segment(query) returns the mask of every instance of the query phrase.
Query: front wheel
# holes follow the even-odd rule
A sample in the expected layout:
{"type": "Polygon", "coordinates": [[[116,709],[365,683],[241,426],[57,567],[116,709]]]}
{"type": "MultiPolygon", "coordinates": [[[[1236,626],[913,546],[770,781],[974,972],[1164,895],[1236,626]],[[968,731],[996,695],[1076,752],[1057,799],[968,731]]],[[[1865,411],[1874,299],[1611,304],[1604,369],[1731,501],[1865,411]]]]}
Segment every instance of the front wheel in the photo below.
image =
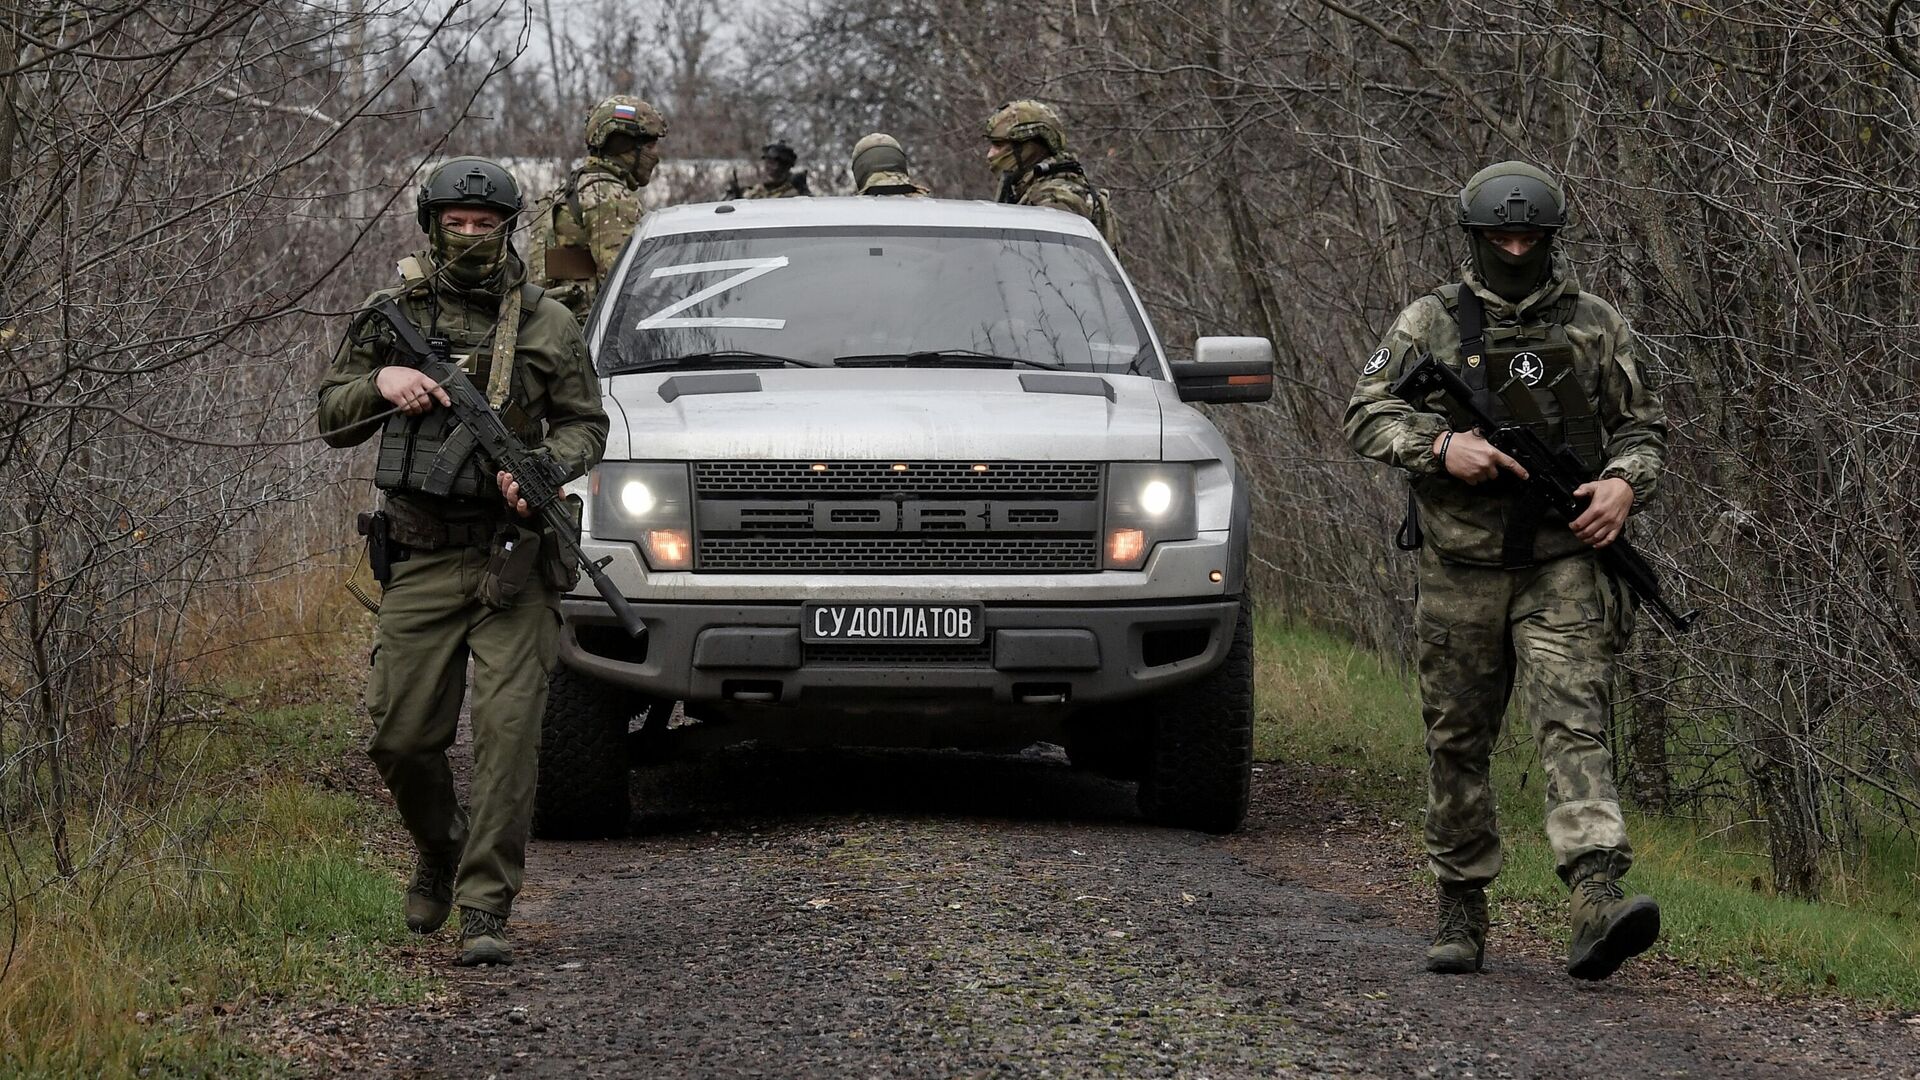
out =
{"type": "Polygon", "coordinates": [[[1253,740],[1253,658],[1251,598],[1243,593],[1225,660],[1220,666],[1198,680],[1156,695],[1142,706],[1148,744],[1138,798],[1142,815],[1156,824],[1215,833],[1230,833],[1244,821],[1249,806],[1253,740]]]}
{"type": "Polygon", "coordinates": [[[593,677],[559,665],[551,677],[543,718],[532,830],[541,839],[594,839],[626,835],[629,818],[629,726],[648,712],[653,703],[593,677]]]}

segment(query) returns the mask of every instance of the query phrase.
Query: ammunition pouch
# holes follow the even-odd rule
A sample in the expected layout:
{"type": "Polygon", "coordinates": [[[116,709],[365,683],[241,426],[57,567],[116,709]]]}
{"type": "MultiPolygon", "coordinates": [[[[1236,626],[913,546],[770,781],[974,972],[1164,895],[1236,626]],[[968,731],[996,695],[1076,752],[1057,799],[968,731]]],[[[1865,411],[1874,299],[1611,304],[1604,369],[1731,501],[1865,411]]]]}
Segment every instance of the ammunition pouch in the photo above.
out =
{"type": "Polygon", "coordinates": [[[416,416],[397,414],[388,418],[382,432],[374,478],[376,486],[387,492],[419,492],[439,497],[470,498],[486,493],[495,484],[484,468],[470,432],[465,431],[449,409],[435,408],[416,416]]]}
{"type": "Polygon", "coordinates": [[[533,571],[539,563],[543,546],[541,536],[538,532],[510,523],[502,523],[496,527],[489,544],[489,559],[476,590],[476,599],[493,610],[507,610],[515,605],[528,586],[533,571]]]}
{"type": "Polygon", "coordinates": [[[591,250],[577,244],[546,249],[544,253],[544,271],[546,279],[552,281],[571,281],[594,280],[599,276],[591,250]]]}

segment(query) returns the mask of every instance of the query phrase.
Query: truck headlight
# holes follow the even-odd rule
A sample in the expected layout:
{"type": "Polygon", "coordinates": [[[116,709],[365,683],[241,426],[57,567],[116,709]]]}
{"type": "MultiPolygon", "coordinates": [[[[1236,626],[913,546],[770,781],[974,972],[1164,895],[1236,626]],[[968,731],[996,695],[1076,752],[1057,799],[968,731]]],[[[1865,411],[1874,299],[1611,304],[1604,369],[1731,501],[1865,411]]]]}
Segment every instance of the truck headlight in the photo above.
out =
{"type": "Polygon", "coordinates": [[[1158,542],[1194,539],[1197,534],[1193,465],[1180,463],[1122,463],[1109,466],[1105,530],[1103,541],[1103,567],[1107,569],[1140,569],[1158,542]]]}
{"type": "Polygon", "coordinates": [[[652,570],[685,570],[691,568],[691,498],[687,466],[682,463],[652,463],[618,462],[598,465],[592,472],[592,533],[596,539],[628,541],[637,545],[652,570]]]}

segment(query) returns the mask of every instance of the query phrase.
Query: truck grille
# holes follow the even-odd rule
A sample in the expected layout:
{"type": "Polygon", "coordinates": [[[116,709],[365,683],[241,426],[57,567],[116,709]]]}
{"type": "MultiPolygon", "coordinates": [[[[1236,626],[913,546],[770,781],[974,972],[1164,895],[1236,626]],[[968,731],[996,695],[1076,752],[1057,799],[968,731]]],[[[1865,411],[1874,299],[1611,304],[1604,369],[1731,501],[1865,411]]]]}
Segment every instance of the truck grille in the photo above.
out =
{"type": "Polygon", "coordinates": [[[798,462],[694,462],[694,570],[710,572],[918,573],[925,572],[1014,573],[1097,572],[1100,568],[1100,536],[1104,467],[1096,462],[798,462]]]}

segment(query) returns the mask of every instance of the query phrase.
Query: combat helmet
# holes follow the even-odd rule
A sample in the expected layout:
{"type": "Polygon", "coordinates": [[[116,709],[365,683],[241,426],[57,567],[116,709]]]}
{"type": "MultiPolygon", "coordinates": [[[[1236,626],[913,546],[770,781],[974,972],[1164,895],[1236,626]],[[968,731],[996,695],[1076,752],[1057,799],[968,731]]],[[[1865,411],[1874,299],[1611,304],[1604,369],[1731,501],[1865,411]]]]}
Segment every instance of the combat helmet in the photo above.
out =
{"type": "Polygon", "coordinates": [[[645,101],[630,95],[614,95],[601,102],[589,115],[585,128],[585,140],[589,151],[598,150],[615,134],[628,134],[639,140],[664,138],[668,132],[667,122],[659,111],[645,101]]]}
{"type": "Polygon", "coordinates": [[[1567,226],[1568,218],[1565,193],[1556,179],[1541,169],[1522,161],[1505,161],[1486,167],[1473,175],[1459,193],[1458,202],[1459,223],[1463,229],[1489,228],[1496,229],[1535,228],[1552,232],[1567,226]]]}
{"type": "Polygon", "coordinates": [[[475,206],[497,210],[510,222],[519,214],[523,205],[521,193],[512,176],[501,165],[486,159],[471,156],[448,159],[431,171],[416,193],[416,217],[422,232],[430,232],[432,223],[439,210],[451,206],[475,206]]]}
{"type": "Polygon", "coordinates": [[[1046,143],[1050,154],[1061,154],[1067,149],[1064,124],[1058,113],[1049,105],[1033,99],[1020,99],[1003,104],[987,119],[985,137],[989,140],[1016,142],[1032,139],[1039,139],[1046,143]]]}
{"type": "Polygon", "coordinates": [[[909,170],[909,160],[900,143],[891,135],[876,132],[862,138],[854,145],[850,166],[856,188],[862,186],[868,178],[878,173],[893,173],[906,174],[909,170]]]}
{"type": "Polygon", "coordinates": [[[775,141],[764,146],[761,155],[763,160],[777,160],[783,168],[791,168],[797,161],[797,153],[791,146],[782,141],[775,141]]]}

